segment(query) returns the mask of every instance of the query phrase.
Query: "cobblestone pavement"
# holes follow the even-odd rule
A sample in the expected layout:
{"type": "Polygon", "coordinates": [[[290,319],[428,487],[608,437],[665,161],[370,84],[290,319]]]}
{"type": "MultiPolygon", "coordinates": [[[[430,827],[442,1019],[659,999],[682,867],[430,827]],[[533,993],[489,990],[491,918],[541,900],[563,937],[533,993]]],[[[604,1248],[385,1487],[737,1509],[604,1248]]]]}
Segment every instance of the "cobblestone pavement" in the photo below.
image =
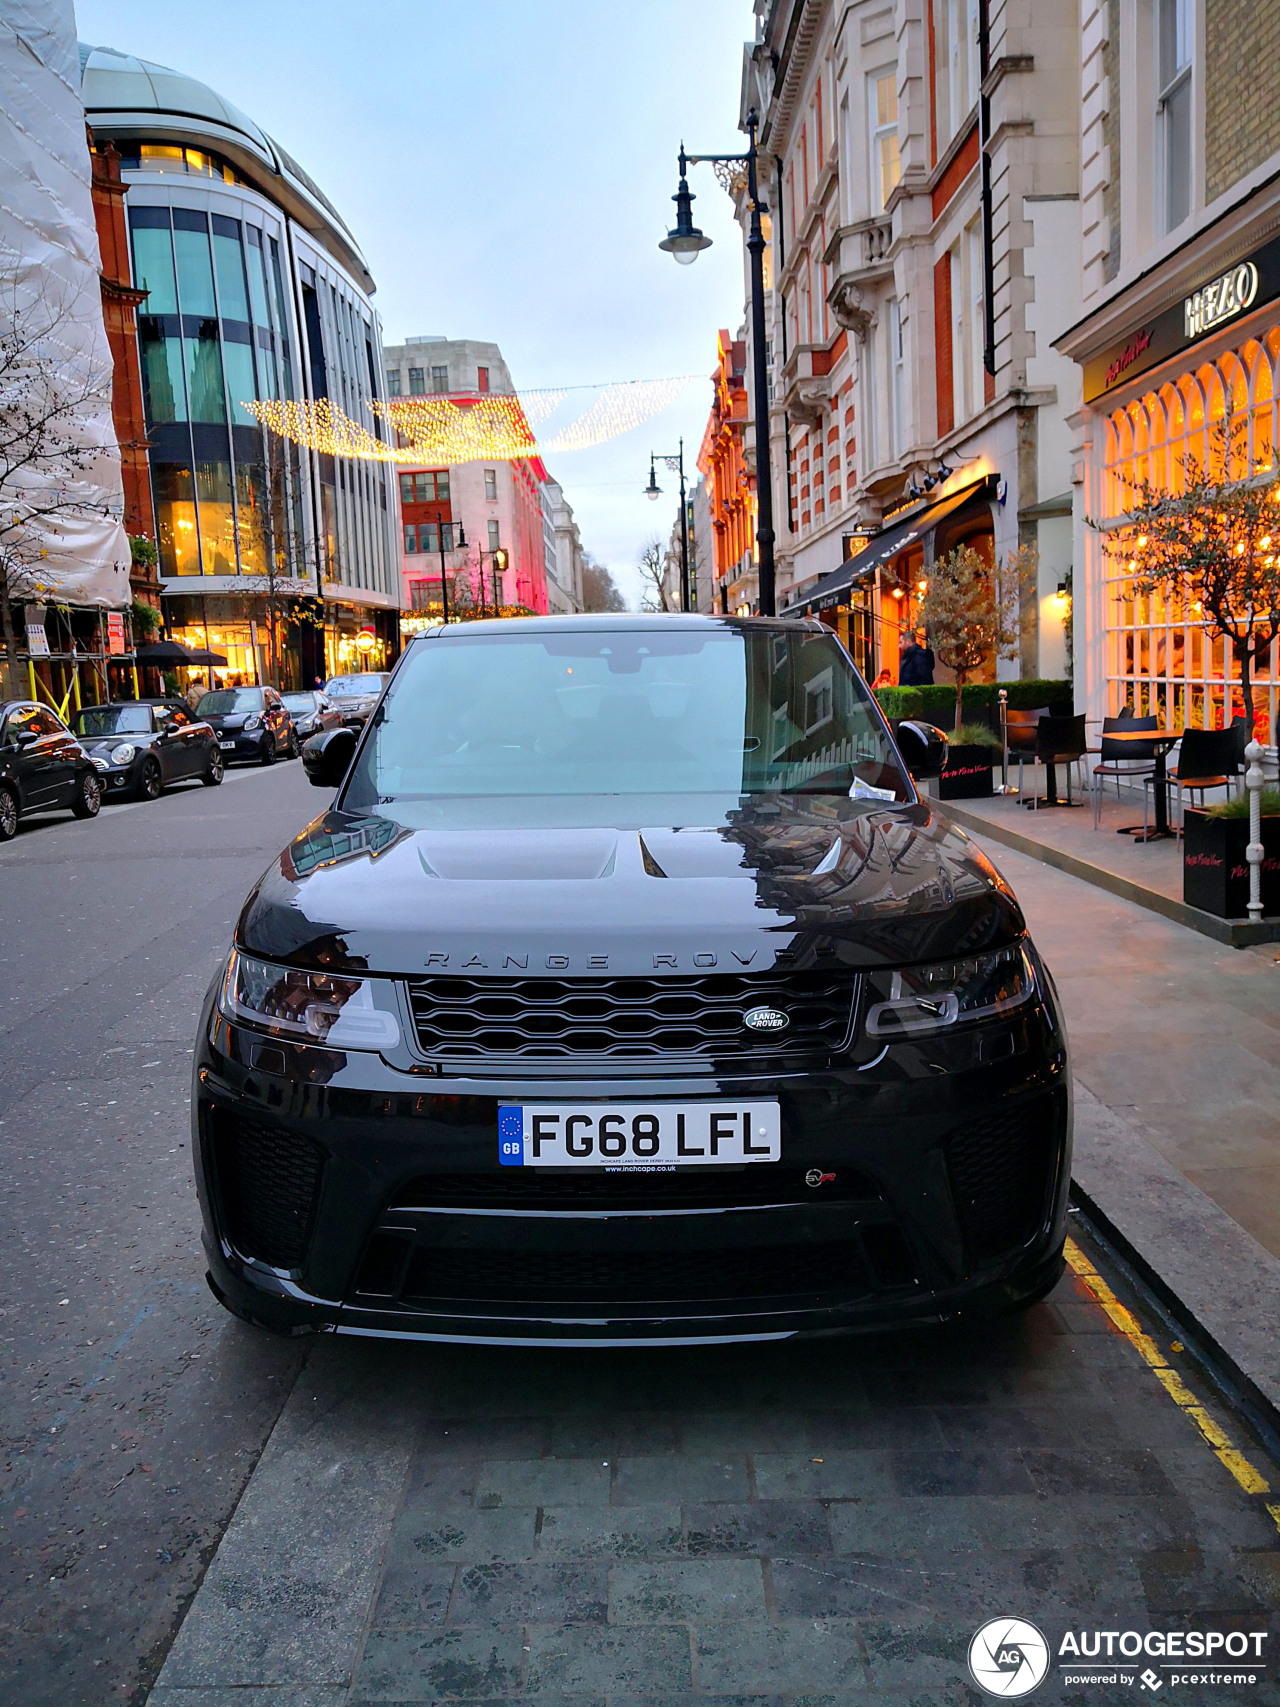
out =
{"type": "Polygon", "coordinates": [[[996,1615],[1031,1619],[1054,1655],[1036,1705],[1150,1700],[1137,1673],[1152,1666],[1162,1700],[1263,1703],[1280,1699],[1265,1667],[1250,1686],[1185,1685],[1162,1658],[1103,1667],[1112,1684],[1068,1684],[1056,1658],[1067,1630],[1267,1632],[1280,1585],[1275,1470],[1241,1420],[1210,1399],[1209,1382],[1140,1299],[1126,1315],[1123,1286],[1086,1244],[1106,1276],[1069,1273],[1048,1301],[1013,1322],[864,1339],[651,1352],[560,1353],[328,1342],[313,1352],[151,1697],[155,1707],[323,1707],[454,1701],[828,1706],[854,1701],[954,1707],[985,1701],[966,1672],[966,1652],[978,1627],[996,1615]]]}

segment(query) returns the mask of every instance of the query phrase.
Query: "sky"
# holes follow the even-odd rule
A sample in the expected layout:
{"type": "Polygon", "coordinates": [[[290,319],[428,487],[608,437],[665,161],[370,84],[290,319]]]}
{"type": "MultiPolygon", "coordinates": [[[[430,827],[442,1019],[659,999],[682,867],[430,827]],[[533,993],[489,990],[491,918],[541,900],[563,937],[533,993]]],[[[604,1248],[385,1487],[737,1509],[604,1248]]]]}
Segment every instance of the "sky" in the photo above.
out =
{"type": "Polygon", "coordinates": [[[640,602],[639,552],[656,533],[666,538],[678,512],[676,478],[659,467],[662,500],[645,500],[650,451],[674,453],[682,436],[690,480],[709,410],[717,331],[739,329],[744,313],[743,256],[729,201],[708,166],[692,169],[695,220],[715,241],[693,266],[678,266],[656,246],[673,220],[680,139],[693,151],[735,152],[746,144],[736,125],[743,47],[754,31],[749,0],[366,0],[358,6],[316,0],[75,0],[79,37],[196,75],[248,114],[304,166],[350,225],[371,269],[386,344],[422,333],[498,342],[518,389],[696,375],[664,413],[597,449],[557,455],[549,466],[574,508],[585,549],[610,568],[631,605],[640,602]]]}

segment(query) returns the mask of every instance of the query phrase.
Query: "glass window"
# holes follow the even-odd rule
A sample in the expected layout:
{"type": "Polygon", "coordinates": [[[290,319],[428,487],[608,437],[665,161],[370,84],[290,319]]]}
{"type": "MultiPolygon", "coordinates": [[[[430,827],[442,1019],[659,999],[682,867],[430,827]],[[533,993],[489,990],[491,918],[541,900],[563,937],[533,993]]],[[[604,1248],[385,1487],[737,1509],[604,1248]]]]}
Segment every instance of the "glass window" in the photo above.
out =
{"type": "Polygon", "coordinates": [[[905,323],[900,300],[893,297],[888,304],[888,348],[890,375],[891,436],[894,456],[902,456],[907,441],[905,351],[905,323]]]}
{"type": "Polygon", "coordinates": [[[231,417],[235,425],[257,427],[257,418],[246,405],[255,399],[256,393],[253,353],[249,343],[224,338],[222,349],[226,383],[231,407],[231,417]]]}
{"type": "Polygon", "coordinates": [[[212,269],[206,216],[183,209],[174,209],[174,247],[177,265],[178,289],[181,312],[186,316],[211,317],[216,314],[212,269]]]}
{"type": "Polygon", "coordinates": [[[977,0],[933,0],[935,40],[935,105],[938,150],[943,151],[969,115],[977,98],[979,78],[977,0]]]}
{"type": "Polygon", "coordinates": [[[222,318],[246,321],[250,319],[239,222],[219,215],[213,215],[212,220],[214,257],[219,307],[222,318]]]}
{"type": "MultiPolygon", "coordinates": [[[[247,225],[246,232],[248,240],[247,265],[252,316],[254,323],[261,327],[269,328],[271,324],[267,293],[266,257],[262,242],[262,234],[255,228],[247,225]]],[[[227,311],[224,304],[224,316],[227,311]]]]}
{"type": "Polygon", "coordinates": [[[488,547],[490,551],[498,549],[500,544],[499,529],[499,522],[495,519],[490,519],[487,524],[488,530],[488,547]]]}
{"type": "Polygon", "coordinates": [[[1157,107],[1163,187],[1165,229],[1171,231],[1181,224],[1190,212],[1191,191],[1192,0],[1159,0],[1158,29],[1159,94],[1157,107]]]}
{"type": "Polygon", "coordinates": [[[152,478],[157,524],[159,568],[163,576],[199,575],[200,565],[193,476],[190,466],[179,463],[152,462],[152,478]]]}
{"type": "Polygon", "coordinates": [[[416,553],[418,549],[417,538],[417,527],[413,524],[404,524],[404,551],[409,554],[416,553]]]}
{"type": "Polygon", "coordinates": [[[181,341],[176,335],[166,335],[168,327],[176,331],[177,316],[165,317],[142,315],[138,322],[140,362],[148,424],[164,424],[187,420],[187,412],[181,341]]]}
{"type": "Polygon", "coordinates": [[[419,526],[420,549],[424,552],[436,552],[441,548],[435,523],[424,523],[419,526]]]}
{"type": "Polygon", "coordinates": [[[436,471],[434,476],[437,500],[441,502],[448,502],[450,497],[450,476],[448,470],[436,471]]]}
{"type": "Polygon", "coordinates": [[[80,737],[94,737],[118,734],[143,734],[151,732],[150,708],[135,704],[126,706],[109,706],[86,708],[77,713],[73,722],[73,732],[80,737]]]}
{"type": "Polygon", "coordinates": [[[174,273],[172,242],[167,210],[138,209],[132,215],[133,257],[134,278],[137,288],[149,293],[143,308],[147,315],[177,314],[178,310],[174,273]],[[140,215],[163,212],[164,225],[142,223],[140,215]]]}
{"type": "Polygon", "coordinates": [[[242,688],[216,690],[203,694],[196,707],[197,718],[233,712],[260,711],[265,707],[263,689],[256,687],[240,687],[242,688]]]}
{"type": "Polygon", "coordinates": [[[882,212],[901,175],[898,136],[898,110],[895,68],[873,74],[869,79],[868,111],[870,122],[871,206],[873,213],[882,212]]]}
{"type": "Polygon", "coordinates": [[[399,368],[387,369],[386,376],[387,395],[391,397],[397,397],[401,395],[401,372],[399,368]]]}
{"type": "Polygon", "coordinates": [[[432,382],[432,390],[436,393],[446,393],[450,390],[448,370],[447,366],[437,365],[431,368],[432,382]]]}
{"type": "Polygon", "coordinates": [[[425,391],[424,369],[420,368],[410,367],[408,371],[409,373],[410,395],[423,395],[425,391]]]}
{"type": "Polygon", "coordinates": [[[488,393],[490,388],[489,377],[489,369],[486,367],[479,367],[477,371],[477,388],[480,393],[488,393]]]}
{"type": "Polygon", "coordinates": [[[399,479],[400,498],[402,503],[414,503],[414,475],[405,473],[400,473],[399,479]]]}
{"type": "Polygon", "coordinates": [[[229,461],[199,461],[195,466],[195,478],[202,572],[207,575],[229,576],[237,573],[231,467],[229,461]]]}
{"type": "Polygon", "coordinates": [[[489,501],[497,501],[497,476],[496,469],[486,468],[484,472],[485,498],[489,501]]]}
{"type": "Polygon", "coordinates": [[[240,573],[262,576],[268,573],[271,530],[269,520],[265,467],[261,461],[248,463],[237,460],[235,472],[238,557],[240,573]]]}
{"type": "MultiPolygon", "coordinates": [[[[383,719],[364,744],[343,803],[350,808],[407,809],[408,821],[448,822],[443,802],[508,797],[517,818],[530,797],[546,799],[552,816],[622,825],[651,808],[622,806],[625,796],[719,795],[722,810],[735,808],[744,795],[817,794],[876,804],[913,799],[913,790],[892,752],[884,725],[838,643],[829,635],[773,635],[748,631],[708,633],[611,630],[526,637],[444,638],[414,645],[383,702],[383,719]]],[[[707,821],[660,815],[639,822],[707,821]]]]}
{"type": "Polygon", "coordinates": [[[197,337],[187,336],[183,338],[187,387],[192,421],[204,423],[226,423],[225,399],[216,319],[210,318],[199,321],[197,337]]]}
{"type": "Polygon", "coordinates": [[[431,472],[422,472],[412,477],[417,502],[425,502],[434,501],[436,494],[435,475],[431,472]]]}

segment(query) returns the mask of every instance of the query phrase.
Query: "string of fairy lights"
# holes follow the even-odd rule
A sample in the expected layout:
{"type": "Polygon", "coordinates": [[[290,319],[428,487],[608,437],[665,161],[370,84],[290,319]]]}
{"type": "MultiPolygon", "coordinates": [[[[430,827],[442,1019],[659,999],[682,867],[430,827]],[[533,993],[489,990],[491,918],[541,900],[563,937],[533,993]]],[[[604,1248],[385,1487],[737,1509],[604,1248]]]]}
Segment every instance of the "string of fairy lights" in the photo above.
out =
{"type": "Polygon", "coordinates": [[[592,448],[637,428],[676,399],[694,375],[622,382],[599,386],[549,388],[514,394],[486,394],[459,400],[437,394],[373,400],[373,415],[388,429],[383,435],[368,429],[330,401],[254,400],[242,404],[268,431],[320,454],[395,464],[457,464],[541,457],[592,448]],[[556,418],[573,390],[593,393],[573,417],[554,426],[548,436],[540,439],[535,429],[556,418]]]}

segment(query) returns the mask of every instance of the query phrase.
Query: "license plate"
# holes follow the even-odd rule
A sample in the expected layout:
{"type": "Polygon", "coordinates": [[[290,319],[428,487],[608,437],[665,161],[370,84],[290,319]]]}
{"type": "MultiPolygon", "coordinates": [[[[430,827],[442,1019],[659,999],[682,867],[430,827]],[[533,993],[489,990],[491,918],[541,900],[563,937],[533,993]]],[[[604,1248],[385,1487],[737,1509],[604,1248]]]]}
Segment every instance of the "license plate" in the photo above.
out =
{"type": "Polygon", "coordinates": [[[779,1103],[775,1102],[701,1102],[685,1103],[554,1105],[499,1105],[498,1158],[503,1166],[580,1167],[614,1170],[668,1170],[679,1166],[740,1165],[757,1162],[778,1162],[781,1152],[779,1103]]]}
{"type": "Polygon", "coordinates": [[[235,746],[235,740],[219,740],[219,747],[223,750],[232,750],[235,746]]]}

